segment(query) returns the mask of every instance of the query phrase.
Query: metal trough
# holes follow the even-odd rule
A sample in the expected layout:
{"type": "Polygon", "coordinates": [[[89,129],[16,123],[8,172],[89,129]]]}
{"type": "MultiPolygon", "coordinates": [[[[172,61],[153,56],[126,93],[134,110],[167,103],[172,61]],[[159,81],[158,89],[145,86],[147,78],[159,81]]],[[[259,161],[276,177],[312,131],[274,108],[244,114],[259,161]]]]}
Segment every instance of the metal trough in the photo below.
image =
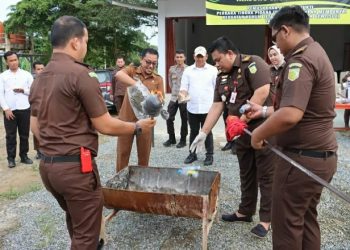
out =
{"type": "MultiPolygon", "coordinates": [[[[202,230],[203,234],[202,241],[202,248],[206,250],[208,235],[217,211],[218,197],[220,185],[220,172],[198,170],[198,177],[182,175],[177,172],[178,168],[163,168],[132,166],[128,166],[107,182],[106,187],[103,187],[103,193],[106,207],[118,210],[125,210],[146,213],[198,218],[202,218],[202,230]]],[[[113,216],[109,215],[107,221],[113,216]]]]}

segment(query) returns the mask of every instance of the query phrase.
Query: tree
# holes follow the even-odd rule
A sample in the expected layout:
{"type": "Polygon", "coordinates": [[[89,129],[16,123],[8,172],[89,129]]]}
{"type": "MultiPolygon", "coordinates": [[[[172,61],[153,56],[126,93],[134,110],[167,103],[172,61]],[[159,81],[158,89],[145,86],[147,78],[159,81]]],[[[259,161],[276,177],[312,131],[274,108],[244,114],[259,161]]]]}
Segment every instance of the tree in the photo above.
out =
{"type": "MultiPolygon", "coordinates": [[[[116,55],[123,55],[127,60],[132,61],[143,48],[151,46],[146,41],[146,35],[137,29],[144,25],[157,25],[157,15],[150,13],[128,9],[112,5],[104,0],[21,0],[20,2],[12,6],[9,18],[5,23],[6,31],[12,33],[23,31],[30,37],[34,44],[34,52],[47,54],[49,59],[51,49],[49,41],[49,33],[53,22],[59,17],[63,15],[70,15],[75,16],[81,20],[86,24],[89,31],[89,50],[86,58],[86,62],[95,67],[114,66],[116,55]]],[[[127,1],[120,1],[131,4],[136,4],[156,8],[156,0],[131,0],[127,1]]]]}

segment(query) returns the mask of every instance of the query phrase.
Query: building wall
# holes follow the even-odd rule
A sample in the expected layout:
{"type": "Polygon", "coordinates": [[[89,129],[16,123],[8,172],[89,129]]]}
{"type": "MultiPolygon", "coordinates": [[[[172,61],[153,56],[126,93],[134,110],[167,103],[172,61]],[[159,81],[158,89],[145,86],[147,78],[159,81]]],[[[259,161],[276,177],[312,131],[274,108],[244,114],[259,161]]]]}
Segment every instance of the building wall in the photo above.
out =
{"type": "MultiPolygon", "coordinates": [[[[180,17],[175,24],[175,38],[176,42],[175,47],[185,49],[189,64],[193,63],[192,55],[194,48],[199,45],[207,46],[216,38],[224,34],[233,41],[242,53],[255,54],[264,57],[264,44],[265,26],[209,26],[205,25],[205,0],[158,0],[158,9],[159,13],[158,18],[159,31],[158,38],[158,46],[160,55],[158,71],[164,78],[166,74],[165,64],[166,53],[165,34],[165,17],[180,17]],[[197,17],[190,19],[184,17],[197,17]],[[191,1],[191,5],[187,4],[191,1]]],[[[329,56],[335,71],[342,71],[347,70],[344,65],[350,65],[350,62],[345,63],[345,43],[350,43],[350,38],[349,25],[313,25],[311,28],[311,36],[323,46],[329,56]]],[[[349,54],[346,58],[350,58],[349,54]]]]}
{"type": "Polygon", "coordinates": [[[158,0],[158,41],[159,61],[158,72],[161,76],[166,77],[165,61],[166,55],[165,56],[166,51],[165,36],[165,17],[186,17],[205,16],[206,9],[205,8],[205,0],[158,0]]]}
{"type": "Polygon", "coordinates": [[[332,63],[334,70],[337,71],[350,70],[348,69],[344,69],[345,65],[344,64],[345,50],[345,46],[344,48],[345,43],[350,43],[350,25],[315,25],[311,27],[311,35],[315,40],[321,44],[327,53],[332,63]]]}
{"type": "Polygon", "coordinates": [[[217,38],[224,35],[233,41],[236,46],[241,52],[241,53],[258,55],[264,58],[264,42],[265,26],[249,26],[249,31],[247,31],[247,26],[219,26],[207,26],[205,23],[205,18],[188,18],[184,19],[180,19],[175,23],[176,41],[176,48],[183,49],[187,52],[187,63],[191,65],[194,61],[193,56],[194,49],[198,46],[203,46],[208,48],[212,42],[217,38]]]}

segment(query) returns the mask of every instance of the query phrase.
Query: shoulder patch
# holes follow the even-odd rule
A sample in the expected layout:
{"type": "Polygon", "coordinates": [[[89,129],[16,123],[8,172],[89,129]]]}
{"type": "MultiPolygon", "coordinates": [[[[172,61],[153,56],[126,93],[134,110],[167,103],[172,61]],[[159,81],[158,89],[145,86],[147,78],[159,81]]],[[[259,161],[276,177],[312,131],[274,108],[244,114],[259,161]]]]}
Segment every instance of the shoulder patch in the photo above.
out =
{"type": "Polygon", "coordinates": [[[294,81],[299,78],[300,73],[300,69],[301,69],[303,65],[300,63],[290,63],[292,64],[288,65],[289,70],[288,73],[288,80],[293,81],[294,81]]]}
{"type": "Polygon", "coordinates": [[[296,68],[294,67],[301,68],[302,66],[302,64],[300,63],[292,63],[287,66],[290,68],[296,68]]]}
{"type": "Polygon", "coordinates": [[[297,50],[291,55],[294,55],[300,53],[301,53],[306,50],[306,49],[308,46],[309,45],[305,45],[303,46],[297,50]]]}
{"type": "Polygon", "coordinates": [[[256,63],[254,62],[252,62],[252,63],[248,65],[248,68],[251,74],[255,74],[257,71],[256,63]]]}
{"type": "Polygon", "coordinates": [[[88,73],[91,78],[96,77],[94,78],[98,79],[98,77],[96,73],[94,72],[90,72],[88,73]]]}

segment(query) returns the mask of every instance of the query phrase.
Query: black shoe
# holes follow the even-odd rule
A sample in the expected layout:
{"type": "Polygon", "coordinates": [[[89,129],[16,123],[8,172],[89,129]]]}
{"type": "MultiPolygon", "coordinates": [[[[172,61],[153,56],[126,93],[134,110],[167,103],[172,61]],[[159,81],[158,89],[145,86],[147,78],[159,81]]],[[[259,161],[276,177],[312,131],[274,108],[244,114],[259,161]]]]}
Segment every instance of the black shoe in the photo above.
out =
{"type": "Polygon", "coordinates": [[[29,158],[26,156],[21,158],[21,163],[28,164],[33,164],[33,161],[29,158]]]}
{"type": "Polygon", "coordinates": [[[176,148],[181,148],[186,146],[186,141],[183,141],[179,140],[181,141],[176,145],[176,148]]]}
{"type": "Polygon", "coordinates": [[[266,230],[264,226],[260,224],[257,224],[253,229],[252,227],[251,233],[255,236],[259,238],[264,238],[268,234],[269,230],[266,230]]]}
{"type": "Polygon", "coordinates": [[[187,164],[191,163],[197,160],[197,156],[196,153],[190,153],[186,159],[185,159],[184,163],[187,164]]]}
{"type": "Polygon", "coordinates": [[[227,142],[223,148],[221,148],[222,151],[226,151],[231,149],[232,145],[232,142],[230,141],[228,142],[227,142]]]}
{"type": "Polygon", "coordinates": [[[14,168],[16,165],[15,160],[11,158],[12,159],[8,159],[8,167],[10,168],[14,168]]]}
{"type": "Polygon", "coordinates": [[[102,239],[100,239],[97,247],[97,250],[99,250],[103,249],[104,245],[104,240],[102,239]]]}
{"type": "Polygon", "coordinates": [[[166,147],[170,147],[171,145],[175,145],[176,144],[176,140],[169,140],[171,139],[168,140],[162,144],[166,147]]]}
{"type": "Polygon", "coordinates": [[[222,219],[223,221],[232,222],[252,222],[253,220],[252,221],[252,216],[239,217],[235,214],[237,213],[232,213],[234,214],[224,214],[222,215],[222,219]]]}
{"type": "Polygon", "coordinates": [[[208,166],[213,164],[213,156],[211,155],[207,155],[204,161],[204,166],[208,166]]]}

